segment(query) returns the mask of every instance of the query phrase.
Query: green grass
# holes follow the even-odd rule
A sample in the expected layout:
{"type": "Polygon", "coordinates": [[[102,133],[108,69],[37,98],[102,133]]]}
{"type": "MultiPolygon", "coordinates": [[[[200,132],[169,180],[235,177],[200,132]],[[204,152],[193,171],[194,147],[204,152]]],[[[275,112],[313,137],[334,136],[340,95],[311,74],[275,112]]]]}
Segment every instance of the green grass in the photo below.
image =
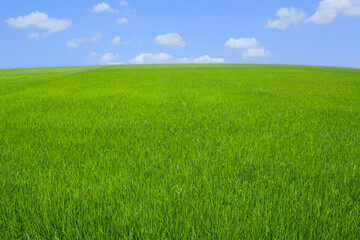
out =
{"type": "Polygon", "coordinates": [[[0,70],[0,239],[323,239],[360,239],[360,69],[301,66],[265,65],[226,65],[155,65],[133,66],[102,66],[0,70]]]}

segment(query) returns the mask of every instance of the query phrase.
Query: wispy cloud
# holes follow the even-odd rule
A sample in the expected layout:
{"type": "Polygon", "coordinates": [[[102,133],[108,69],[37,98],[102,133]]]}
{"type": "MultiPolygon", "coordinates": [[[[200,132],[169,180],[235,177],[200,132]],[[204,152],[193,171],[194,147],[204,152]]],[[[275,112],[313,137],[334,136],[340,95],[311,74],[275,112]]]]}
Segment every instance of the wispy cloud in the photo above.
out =
{"type": "Polygon", "coordinates": [[[114,45],[119,45],[121,42],[121,38],[119,36],[115,36],[112,41],[111,43],[114,45]]]}
{"type": "Polygon", "coordinates": [[[101,54],[96,52],[92,52],[87,55],[91,57],[96,57],[101,56],[101,54]]]}
{"type": "Polygon", "coordinates": [[[75,48],[79,47],[82,43],[87,41],[87,38],[75,38],[68,40],[66,43],[67,47],[71,48],[75,48]]]}
{"type": "Polygon", "coordinates": [[[31,33],[27,35],[27,38],[32,39],[36,41],[38,41],[40,38],[40,34],[38,33],[31,33]]]}
{"type": "Polygon", "coordinates": [[[103,64],[110,64],[108,63],[113,62],[117,60],[118,60],[119,56],[117,53],[107,52],[109,53],[103,53],[105,54],[101,55],[100,59],[100,63],[103,64]]]}
{"type": "Polygon", "coordinates": [[[120,62],[116,62],[119,58],[119,54],[117,53],[110,52],[104,53],[92,52],[88,54],[88,56],[93,57],[98,57],[99,59],[99,63],[102,64],[108,64],[112,65],[119,64],[123,64],[120,62]]]}
{"type": "Polygon", "coordinates": [[[124,1],[120,1],[120,5],[123,6],[128,6],[129,5],[128,2],[123,0],[124,1]]]}
{"type": "Polygon", "coordinates": [[[152,53],[141,53],[141,54],[134,58],[130,60],[130,63],[135,64],[151,64],[172,63],[223,63],[226,61],[222,58],[213,58],[208,55],[206,55],[196,58],[189,58],[185,57],[181,58],[175,58],[171,55],[166,53],[150,54],[152,53]]]}
{"type": "Polygon", "coordinates": [[[120,25],[124,24],[128,24],[129,22],[127,18],[125,17],[121,17],[123,18],[118,18],[116,22],[118,24],[122,24],[120,25]]]}
{"type": "Polygon", "coordinates": [[[269,19],[266,25],[267,28],[271,28],[283,30],[287,29],[290,25],[292,25],[296,24],[300,22],[306,17],[306,13],[302,10],[298,10],[293,7],[287,8],[289,7],[282,7],[284,8],[280,8],[277,12],[277,19],[273,20],[269,19]]]}
{"type": "Polygon", "coordinates": [[[208,55],[204,55],[194,59],[193,62],[196,63],[223,63],[226,61],[222,58],[213,58],[208,55]]]}
{"type": "Polygon", "coordinates": [[[103,38],[103,34],[101,33],[96,33],[95,35],[89,38],[90,43],[91,42],[94,42],[95,43],[99,41],[103,38]]]}
{"type": "Polygon", "coordinates": [[[66,46],[70,48],[75,48],[79,47],[82,43],[89,42],[95,43],[101,40],[103,36],[102,33],[97,33],[91,37],[87,37],[75,38],[71,39],[66,42],[66,46]]]}

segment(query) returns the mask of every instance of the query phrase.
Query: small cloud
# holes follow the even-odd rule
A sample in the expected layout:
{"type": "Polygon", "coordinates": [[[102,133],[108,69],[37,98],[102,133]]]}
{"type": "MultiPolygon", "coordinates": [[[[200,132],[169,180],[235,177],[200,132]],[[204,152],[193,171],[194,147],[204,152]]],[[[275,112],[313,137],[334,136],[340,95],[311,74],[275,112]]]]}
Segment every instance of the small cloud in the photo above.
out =
{"type": "Polygon", "coordinates": [[[92,52],[87,55],[91,57],[96,57],[101,56],[101,54],[96,52],[92,52]]]}
{"type": "Polygon", "coordinates": [[[236,39],[231,37],[225,44],[226,47],[238,49],[245,49],[245,50],[242,55],[243,60],[244,59],[250,59],[268,56],[272,56],[271,55],[270,51],[266,50],[262,47],[260,46],[260,42],[254,38],[242,38],[236,39]]]}
{"type": "Polygon", "coordinates": [[[208,55],[203,55],[205,56],[202,56],[193,60],[194,63],[223,63],[225,62],[223,58],[213,58],[208,55]]]}
{"type": "Polygon", "coordinates": [[[260,43],[254,38],[242,38],[236,39],[231,37],[230,39],[226,41],[225,46],[231,48],[238,48],[236,49],[246,48],[255,47],[259,45],[260,43]]]}
{"type": "Polygon", "coordinates": [[[120,5],[123,6],[128,6],[129,5],[127,1],[120,1],[120,5]]]}
{"type": "Polygon", "coordinates": [[[188,58],[186,57],[173,59],[172,58],[171,63],[223,63],[226,61],[222,58],[213,58],[208,55],[204,55],[197,58],[188,58]]]}
{"type": "Polygon", "coordinates": [[[351,16],[353,17],[360,16],[360,1],[358,0],[322,0],[319,4],[316,12],[309,18],[305,20],[306,23],[325,24],[327,24],[333,22],[337,16],[338,15],[340,14],[346,16],[351,16]]]}
{"type": "Polygon", "coordinates": [[[75,39],[68,40],[66,43],[67,47],[72,48],[76,48],[80,46],[83,42],[87,41],[87,38],[73,38],[75,39]]]}
{"type": "Polygon", "coordinates": [[[105,54],[101,55],[100,59],[100,63],[102,64],[106,64],[116,61],[119,57],[119,55],[111,52],[107,52],[109,53],[103,53],[105,54]]]}
{"type": "Polygon", "coordinates": [[[100,3],[96,5],[93,6],[93,12],[97,13],[104,12],[115,12],[107,3],[103,2],[101,3],[100,3]]]}
{"type": "Polygon", "coordinates": [[[99,62],[102,64],[111,65],[115,65],[124,64],[121,62],[115,62],[119,57],[119,55],[111,52],[106,53],[102,54],[97,52],[92,52],[87,55],[90,57],[100,57],[99,60],[99,62]]]}
{"type": "Polygon", "coordinates": [[[290,8],[286,7],[282,7],[284,8],[280,8],[277,12],[277,16],[278,18],[274,20],[270,19],[268,21],[266,25],[267,28],[273,28],[283,30],[287,29],[290,25],[293,25],[298,23],[303,20],[306,16],[306,14],[304,11],[298,10],[293,7],[290,8]]]}
{"type": "Polygon", "coordinates": [[[153,64],[174,63],[223,63],[225,62],[223,58],[213,58],[208,55],[206,55],[196,58],[189,58],[185,57],[181,58],[175,58],[169,54],[165,53],[152,54],[150,53],[141,53],[141,54],[134,58],[130,60],[130,63],[135,64],[153,64]]]}
{"type": "Polygon", "coordinates": [[[175,60],[173,57],[169,63],[185,63],[183,64],[188,63],[192,63],[194,62],[194,58],[182,57],[184,58],[176,58],[175,60]]]}
{"type": "Polygon", "coordinates": [[[38,33],[31,33],[27,35],[27,38],[32,39],[36,41],[38,41],[40,38],[40,34],[38,33]]]}
{"type": "Polygon", "coordinates": [[[116,23],[119,24],[128,24],[128,19],[126,17],[122,17],[122,18],[117,19],[116,23]]]}
{"type": "Polygon", "coordinates": [[[97,33],[89,39],[90,42],[94,42],[95,43],[102,39],[103,35],[102,33],[97,33]]]}
{"type": "Polygon", "coordinates": [[[246,49],[242,56],[243,59],[252,59],[256,58],[263,57],[271,56],[271,52],[261,47],[257,47],[259,48],[250,48],[246,49]]]}
{"type": "Polygon", "coordinates": [[[169,54],[163,53],[155,54],[145,53],[141,53],[141,54],[134,58],[130,60],[130,63],[137,64],[157,63],[164,63],[169,62],[172,58],[173,57],[169,54]]]}
{"type": "Polygon", "coordinates": [[[115,45],[119,45],[121,42],[121,38],[119,36],[115,36],[111,43],[111,44],[115,45]]]}
{"type": "Polygon", "coordinates": [[[48,34],[57,32],[62,31],[66,29],[72,25],[72,23],[70,20],[66,19],[49,18],[47,14],[37,11],[24,16],[20,16],[16,18],[10,18],[6,20],[6,23],[10,26],[14,28],[36,28],[41,29],[47,31],[48,34]]]}
{"type": "Polygon", "coordinates": [[[96,43],[100,40],[101,40],[103,36],[102,33],[96,33],[95,35],[89,38],[88,37],[76,38],[71,39],[66,42],[67,47],[71,48],[75,48],[79,47],[82,43],[89,42],[96,43]]]}
{"type": "Polygon", "coordinates": [[[177,33],[166,33],[168,34],[158,35],[154,41],[156,43],[160,45],[165,45],[169,47],[176,48],[180,48],[185,47],[186,44],[181,36],[177,33]]]}

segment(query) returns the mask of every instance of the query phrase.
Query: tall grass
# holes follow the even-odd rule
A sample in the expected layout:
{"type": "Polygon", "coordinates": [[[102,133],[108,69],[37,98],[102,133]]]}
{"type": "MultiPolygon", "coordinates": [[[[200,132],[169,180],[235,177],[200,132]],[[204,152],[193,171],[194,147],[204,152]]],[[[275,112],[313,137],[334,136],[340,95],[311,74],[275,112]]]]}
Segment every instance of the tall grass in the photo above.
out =
{"type": "Polygon", "coordinates": [[[359,239],[360,232],[360,69],[271,65],[146,65],[142,66],[112,66],[0,70],[0,239],[278,239],[359,239]]]}

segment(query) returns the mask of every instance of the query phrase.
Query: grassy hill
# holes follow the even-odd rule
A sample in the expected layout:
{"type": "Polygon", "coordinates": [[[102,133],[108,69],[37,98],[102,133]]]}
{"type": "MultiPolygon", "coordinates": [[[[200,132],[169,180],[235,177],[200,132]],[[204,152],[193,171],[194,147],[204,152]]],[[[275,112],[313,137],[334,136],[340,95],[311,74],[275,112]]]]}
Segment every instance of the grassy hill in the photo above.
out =
{"type": "Polygon", "coordinates": [[[7,239],[202,239],[265,239],[286,238],[358,239],[360,232],[360,69],[302,66],[268,65],[183,65],[101,66],[19,69],[0,69],[0,239],[7,239]]]}

